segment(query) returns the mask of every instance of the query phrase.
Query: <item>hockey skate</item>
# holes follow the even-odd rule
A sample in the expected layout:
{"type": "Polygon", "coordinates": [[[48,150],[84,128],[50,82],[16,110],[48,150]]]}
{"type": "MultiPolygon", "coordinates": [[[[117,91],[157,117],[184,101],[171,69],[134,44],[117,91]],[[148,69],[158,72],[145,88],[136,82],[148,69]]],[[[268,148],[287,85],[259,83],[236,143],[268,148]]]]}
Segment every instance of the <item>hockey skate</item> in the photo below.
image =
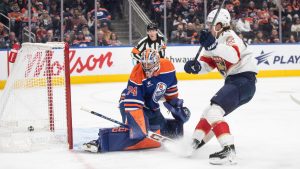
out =
{"type": "Polygon", "coordinates": [[[211,164],[217,165],[221,165],[228,164],[233,165],[237,163],[236,160],[236,154],[234,145],[227,145],[229,146],[224,146],[223,150],[210,155],[209,158],[210,165],[211,164]]]}
{"type": "Polygon", "coordinates": [[[82,149],[86,151],[94,153],[98,153],[99,151],[99,145],[97,141],[98,140],[93,140],[87,143],[85,143],[82,145],[82,149]]]}
{"type": "Polygon", "coordinates": [[[196,150],[202,147],[205,143],[202,139],[201,143],[199,140],[195,139],[193,139],[193,141],[192,146],[194,150],[196,150]]]}
{"type": "Polygon", "coordinates": [[[202,139],[201,143],[199,140],[195,139],[193,139],[191,146],[192,147],[187,150],[188,151],[186,155],[185,156],[185,157],[189,157],[193,156],[193,155],[197,149],[201,148],[205,143],[202,139]]]}

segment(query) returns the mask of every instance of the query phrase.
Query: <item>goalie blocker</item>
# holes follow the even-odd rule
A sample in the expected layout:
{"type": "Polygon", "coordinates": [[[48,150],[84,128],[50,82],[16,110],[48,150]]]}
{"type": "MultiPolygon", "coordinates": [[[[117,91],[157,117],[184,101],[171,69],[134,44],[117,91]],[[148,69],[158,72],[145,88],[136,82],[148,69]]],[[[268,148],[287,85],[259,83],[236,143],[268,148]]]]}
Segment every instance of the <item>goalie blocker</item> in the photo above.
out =
{"type": "Polygon", "coordinates": [[[189,120],[190,114],[189,108],[183,107],[183,100],[178,98],[177,80],[174,66],[169,60],[159,58],[158,52],[152,49],[147,49],[142,55],[140,62],[133,69],[130,76],[127,87],[122,93],[119,102],[120,113],[121,113],[123,123],[127,124],[128,128],[119,127],[115,128],[105,128],[99,130],[99,138],[95,141],[83,145],[84,150],[95,152],[95,148],[100,152],[141,149],[160,147],[160,143],[159,142],[147,137],[148,131],[152,131],[171,138],[175,138],[183,135],[183,124],[189,120]],[[158,101],[162,98],[166,99],[165,106],[173,115],[174,119],[165,119],[160,111],[158,101]]]}

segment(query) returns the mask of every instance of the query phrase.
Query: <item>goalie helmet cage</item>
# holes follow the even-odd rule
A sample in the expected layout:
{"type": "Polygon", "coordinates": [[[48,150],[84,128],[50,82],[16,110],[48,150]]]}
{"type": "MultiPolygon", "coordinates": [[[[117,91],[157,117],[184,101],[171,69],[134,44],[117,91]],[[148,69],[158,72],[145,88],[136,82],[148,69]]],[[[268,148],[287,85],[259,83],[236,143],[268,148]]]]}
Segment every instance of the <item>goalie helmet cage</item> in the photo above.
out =
{"type": "Polygon", "coordinates": [[[19,152],[30,151],[51,146],[55,146],[68,145],[69,150],[73,148],[72,120],[71,105],[70,77],[69,64],[69,48],[68,44],[59,42],[42,44],[40,43],[23,43],[16,60],[13,66],[11,74],[8,78],[0,100],[0,151],[19,152]]]}

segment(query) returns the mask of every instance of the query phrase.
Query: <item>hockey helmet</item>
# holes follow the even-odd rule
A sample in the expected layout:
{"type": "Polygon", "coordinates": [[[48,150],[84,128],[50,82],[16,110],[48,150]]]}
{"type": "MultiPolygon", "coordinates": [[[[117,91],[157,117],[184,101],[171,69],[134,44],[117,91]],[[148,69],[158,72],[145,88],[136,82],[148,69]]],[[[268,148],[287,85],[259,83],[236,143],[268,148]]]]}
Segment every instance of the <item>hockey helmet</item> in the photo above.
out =
{"type": "MultiPolygon", "coordinates": [[[[230,26],[231,17],[229,11],[225,9],[221,9],[217,17],[213,26],[214,26],[219,23],[223,24],[222,25],[222,27],[226,27],[230,26]]],[[[212,24],[214,18],[218,10],[219,9],[215,9],[209,13],[207,17],[207,22],[208,24],[212,24]]]]}
{"type": "Polygon", "coordinates": [[[158,52],[154,49],[148,48],[150,49],[146,49],[142,54],[140,61],[142,65],[142,67],[144,71],[147,78],[151,78],[156,71],[159,70],[160,65],[159,60],[159,56],[158,52]]]}
{"type": "Polygon", "coordinates": [[[158,26],[154,23],[149,23],[147,26],[147,31],[152,30],[157,30],[158,28],[158,26]]]}

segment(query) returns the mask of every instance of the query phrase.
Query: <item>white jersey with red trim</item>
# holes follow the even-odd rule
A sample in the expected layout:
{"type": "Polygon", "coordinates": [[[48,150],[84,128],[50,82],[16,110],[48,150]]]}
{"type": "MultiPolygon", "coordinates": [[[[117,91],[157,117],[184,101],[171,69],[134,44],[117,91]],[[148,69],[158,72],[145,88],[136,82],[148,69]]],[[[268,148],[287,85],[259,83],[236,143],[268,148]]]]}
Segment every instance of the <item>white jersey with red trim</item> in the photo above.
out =
{"type": "Polygon", "coordinates": [[[203,50],[200,55],[200,61],[202,68],[199,74],[205,73],[209,72],[215,68],[221,73],[223,77],[227,77],[228,75],[232,75],[244,72],[253,72],[257,73],[258,69],[251,51],[248,49],[246,44],[237,36],[235,32],[231,30],[228,30],[220,34],[221,35],[217,38],[218,46],[213,50],[209,51],[203,50]]]}

